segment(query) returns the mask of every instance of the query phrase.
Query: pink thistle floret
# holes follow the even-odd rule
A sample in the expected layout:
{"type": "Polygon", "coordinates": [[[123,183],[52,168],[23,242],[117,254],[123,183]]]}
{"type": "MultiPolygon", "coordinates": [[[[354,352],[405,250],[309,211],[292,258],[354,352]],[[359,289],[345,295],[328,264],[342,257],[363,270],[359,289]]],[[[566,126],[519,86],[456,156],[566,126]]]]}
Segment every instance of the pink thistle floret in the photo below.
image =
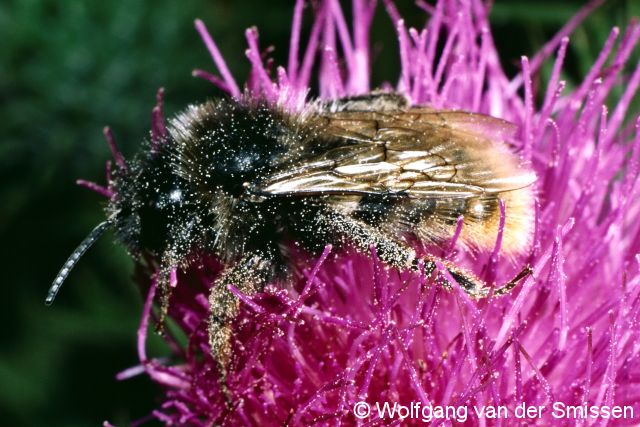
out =
{"type": "MultiPolygon", "coordinates": [[[[510,142],[538,175],[535,235],[529,256],[514,261],[500,254],[500,237],[493,252],[473,256],[456,247],[458,231],[438,255],[470,268],[487,281],[500,283],[528,263],[535,272],[508,296],[473,301],[456,285],[449,292],[424,274],[388,269],[375,255],[327,248],[309,269],[304,254],[296,257],[292,282],[270,286],[261,294],[251,297],[229,288],[241,300],[241,311],[234,325],[233,358],[222,389],[217,363],[211,358],[207,339],[208,290],[223,267],[214,259],[204,256],[198,266],[173,274],[174,291],[169,314],[187,341],[164,335],[173,352],[171,360],[149,358],[145,346],[156,287],[150,282],[139,333],[140,366],[121,373],[120,379],[144,372],[164,389],[163,403],[152,415],[169,425],[399,425],[399,414],[380,413],[375,404],[427,407],[450,406],[449,419],[434,418],[431,425],[512,425],[523,422],[536,425],[636,425],[640,420],[640,348],[638,320],[640,305],[640,202],[637,179],[640,168],[640,124],[628,110],[640,82],[640,66],[625,75],[626,65],[640,38],[640,25],[632,21],[624,32],[614,28],[589,73],[576,88],[568,92],[560,76],[573,29],[602,1],[590,1],[536,56],[521,59],[521,72],[511,79],[503,71],[487,20],[488,8],[480,1],[439,0],[435,5],[417,2],[429,16],[424,29],[407,28],[391,0],[383,3],[398,32],[401,73],[396,82],[381,85],[405,94],[413,104],[483,113],[506,119],[519,127],[517,138],[510,142]],[[567,419],[552,410],[554,403],[575,406],[628,406],[622,418],[567,419]],[[554,61],[541,105],[535,104],[533,80],[546,60],[554,61]],[[508,408],[508,418],[491,419],[476,412],[488,406],[508,408]],[[604,104],[616,87],[623,93],[611,110],[604,104]],[[366,402],[372,411],[365,417],[355,409],[358,402],[366,402]],[[517,407],[543,407],[518,419],[517,407]]],[[[353,0],[350,22],[337,0],[319,0],[305,45],[302,39],[304,0],[295,1],[288,66],[272,68],[254,27],[246,31],[251,72],[242,90],[227,67],[217,46],[201,21],[195,23],[219,72],[193,71],[233,97],[259,97],[293,112],[304,110],[312,87],[324,100],[370,92],[370,35],[376,0],[353,0]]],[[[152,119],[152,143],[160,143],[165,132],[161,92],[152,119]]],[[[403,425],[421,424],[431,412],[421,409],[415,417],[402,420],[403,425]]],[[[123,161],[107,133],[118,166],[123,161]]],[[[152,277],[152,272],[140,268],[141,277],[152,277]]],[[[110,197],[110,188],[93,188],[110,197]]],[[[509,208],[501,205],[502,222],[509,208]]],[[[448,274],[444,268],[433,274],[448,274]]],[[[480,129],[490,134],[497,129],[480,129]]]]}

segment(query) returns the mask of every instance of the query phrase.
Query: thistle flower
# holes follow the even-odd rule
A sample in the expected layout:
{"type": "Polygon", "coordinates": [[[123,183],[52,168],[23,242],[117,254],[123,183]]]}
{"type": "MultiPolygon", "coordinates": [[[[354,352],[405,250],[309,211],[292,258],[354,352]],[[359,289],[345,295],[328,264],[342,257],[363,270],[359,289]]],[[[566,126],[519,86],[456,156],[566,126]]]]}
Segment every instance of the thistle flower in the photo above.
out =
{"type": "MultiPolygon", "coordinates": [[[[433,425],[449,425],[456,420],[471,425],[512,425],[516,422],[545,425],[636,424],[640,418],[640,352],[638,320],[640,300],[640,222],[634,220],[640,213],[636,180],[640,167],[640,122],[627,110],[640,82],[640,66],[625,77],[625,66],[640,37],[640,25],[633,21],[623,33],[614,28],[588,74],[576,88],[568,91],[560,77],[572,30],[601,1],[590,1],[535,57],[521,57],[521,72],[511,79],[503,71],[487,20],[488,10],[482,1],[439,0],[434,6],[417,1],[429,18],[423,29],[407,28],[391,0],[383,3],[397,30],[401,71],[398,81],[386,86],[404,94],[415,104],[485,113],[508,120],[520,128],[514,147],[536,169],[538,202],[535,238],[528,258],[514,262],[500,255],[500,234],[492,253],[471,255],[457,248],[455,236],[439,255],[469,267],[489,282],[500,282],[528,262],[535,273],[509,296],[472,302],[458,287],[448,292],[423,274],[386,269],[374,253],[337,252],[328,246],[310,271],[302,269],[284,288],[274,286],[251,298],[230,287],[243,304],[234,326],[233,358],[223,391],[216,362],[211,358],[207,340],[208,289],[223,267],[212,257],[203,257],[195,268],[174,274],[175,288],[168,314],[186,337],[186,343],[168,333],[165,337],[174,353],[169,362],[148,357],[145,346],[156,290],[151,271],[138,267],[147,294],[138,335],[140,366],[119,374],[121,379],[142,371],[163,388],[163,403],[151,416],[170,425],[334,425],[399,423],[399,415],[378,414],[376,404],[420,405],[418,415],[404,422],[417,425],[430,414],[421,408],[445,406],[467,409],[467,417],[433,418],[433,425]],[[631,406],[621,419],[567,419],[552,409],[555,402],[573,406],[631,406]],[[541,105],[535,104],[533,81],[544,61],[554,61],[541,105]],[[508,408],[508,419],[490,419],[475,412],[490,406],[508,408]],[[611,113],[605,103],[615,88],[621,88],[622,94],[611,113]],[[517,414],[522,405],[544,407],[540,413],[517,414]]],[[[376,0],[354,0],[350,24],[337,0],[318,1],[308,40],[302,41],[303,0],[295,1],[288,65],[276,68],[262,53],[256,28],[246,31],[251,72],[243,87],[234,79],[202,21],[195,23],[214,61],[219,74],[196,70],[193,75],[207,79],[234,98],[247,94],[298,112],[304,108],[312,85],[325,100],[371,91],[369,41],[376,0]]],[[[161,96],[153,114],[152,134],[154,141],[164,133],[161,96]]]]}

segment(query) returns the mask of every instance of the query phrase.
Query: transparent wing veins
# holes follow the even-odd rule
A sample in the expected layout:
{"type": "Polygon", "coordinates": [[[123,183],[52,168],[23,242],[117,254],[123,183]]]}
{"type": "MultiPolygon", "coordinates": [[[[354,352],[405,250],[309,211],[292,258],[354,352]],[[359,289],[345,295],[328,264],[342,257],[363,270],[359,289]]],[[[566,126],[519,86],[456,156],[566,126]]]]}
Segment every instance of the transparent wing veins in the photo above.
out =
{"type": "Polygon", "coordinates": [[[489,192],[510,191],[529,186],[536,177],[525,168],[518,172],[516,155],[506,150],[502,141],[514,133],[513,124],[486,116],[460,112],[441,112],[419,109],[410,109],[405,112],[338,112],[317,117],[323,126],[322,132],[327,138],[344,140],[345,144],[306,159],[263,181],[254,191],[264,195],[362,195],[371,194],[415,198],[469,198],[489,192]],[[500,172],[500,162],[510,162],[508,175],[500,172]]]}

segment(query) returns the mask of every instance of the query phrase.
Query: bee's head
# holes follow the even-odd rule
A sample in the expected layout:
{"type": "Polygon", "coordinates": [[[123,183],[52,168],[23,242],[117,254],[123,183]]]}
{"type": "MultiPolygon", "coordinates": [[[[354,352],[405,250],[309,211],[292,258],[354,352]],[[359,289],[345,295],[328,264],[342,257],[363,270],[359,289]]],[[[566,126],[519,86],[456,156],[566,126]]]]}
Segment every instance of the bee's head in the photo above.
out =
{"type": "Polygon", "coordinates": [[[132,161],[128,168],[119,170],[114,176],[113,183],[115,194],[107,208],[107,213],[114,226],[118,240],[125,244],[130,254],[137,258],[144,250],[154,255],[161,255],[166,248],[173,229],[187,221],[187,206],[189,202],[189,191],[183,180],[176,175],[168,151],[145,153],[142,158],[132,161]]]}
{"type": "Polygon", "coordinates": [[[171,232],[180,231],[176,234],[186,236],[190,229],[187,210],[192,206],[183,180],[173,173],[168,152],[163,150],[159,152],[147,152],[140,158],[121,166],[115,171],[111,182],[114,193],[107,206],[107,220],[99,224],[80,244],[69,257],[54,280],[45,301],[47,305],[51,304],[65,279],[83,254],[107,228],[113,228],[119,241],[125,244],[129,252],[136,258],[144,251],[156,255],[161,255],[168,247],[171,232]]]}

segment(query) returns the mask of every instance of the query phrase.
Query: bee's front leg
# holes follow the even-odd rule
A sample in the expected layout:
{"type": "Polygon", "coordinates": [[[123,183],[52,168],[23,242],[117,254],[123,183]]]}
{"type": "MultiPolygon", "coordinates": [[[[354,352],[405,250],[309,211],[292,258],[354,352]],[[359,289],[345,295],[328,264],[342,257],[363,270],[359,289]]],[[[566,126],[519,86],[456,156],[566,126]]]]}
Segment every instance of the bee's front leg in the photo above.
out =
{"type": "Polygon", "coordinates": [[[210,316],[208,328],[209,342],[213,358],[218,363],[221,374],[224,380],[231,355],[232,322],[239,312],[240,302],[236,296],[228,289],[228,285],[233,285],[242,293],[251,296],[263,290],[273,271],[272,262],[264,256],[253,254],[245,257],[238,263],[226,271],[215,281],[210,290],[209,300],[210,316]]]}

